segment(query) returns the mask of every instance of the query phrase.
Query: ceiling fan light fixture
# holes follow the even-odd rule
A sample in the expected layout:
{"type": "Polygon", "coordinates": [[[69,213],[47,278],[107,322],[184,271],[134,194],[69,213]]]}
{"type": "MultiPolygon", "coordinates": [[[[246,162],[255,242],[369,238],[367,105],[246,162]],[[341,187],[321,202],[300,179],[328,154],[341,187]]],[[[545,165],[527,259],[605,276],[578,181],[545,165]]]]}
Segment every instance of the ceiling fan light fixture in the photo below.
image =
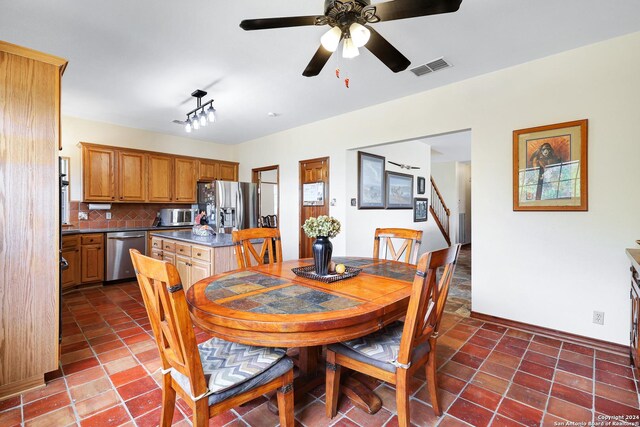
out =
{"type": "Polygon", "coordinates": [[[359,55],[359,51],[358,48],[350,37],[346,37],[344,40],[343,44],[342,57],[348,59],[353,58],[359,55]]]}
{"type": "Polygon", "coordinates": [[[198,130],[200,126],[199,120],[197,114],[194,114],[192,121],[192,126],[194,130],[198,130]]]}
{"type": "Polygon", "coordinates": [[[350,36],[354,44],[357,48],[362,47],[367,43],[370,37],[370,31],[364,26],[356,22],[355,22],[350,25],[349,30],[350,36]]]}
{"type": "Polygon", "coordinates": [[[187,118],[187,121],[185,123],[185,130],[188,134],[189,133],[192,131],[192,126],[190,118],[187,118]]]}
{"type": "Polygon", "coordinates": [[[204,109],[203,109],[198,116],[199,117],[200,125],[202,126],[206,126],[207,124],[207,116],[205,113],[204,109]]]}
{"type": "Polygon", "coordinates": [[[322,36],[320,40],[323,47],[330,52],[334,52],[336,51],[342,36],[342,31],[338,26],[334,26],[322,36]]]}

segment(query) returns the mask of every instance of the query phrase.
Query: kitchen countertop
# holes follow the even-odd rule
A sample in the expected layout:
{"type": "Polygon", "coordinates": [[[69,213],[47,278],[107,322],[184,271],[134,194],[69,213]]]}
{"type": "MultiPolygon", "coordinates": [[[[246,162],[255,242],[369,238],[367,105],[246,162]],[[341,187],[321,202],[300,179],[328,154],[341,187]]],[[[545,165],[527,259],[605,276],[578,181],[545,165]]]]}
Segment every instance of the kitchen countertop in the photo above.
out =
{"type": "Polygon", "coordinates": [[[220,233],[212,236],[199,236],[195,235],[189,230],[187,231],[174,231],[163,233],[151,233],[152,236],[160,237],[182,241],[189,243],[203,245],[203,246],[218,247],[233,246],[231,234],[220,233]]]}
{"type": "Polygon", "coordinates": [[[178,226],[158,227],[149,226],[145,227],[118,227],[110,228],[88,229],[72,229],[62,230],[62,236],[67,235],[95,233],[108,233],[113,232],[136,231],[152,231],[161,232],[174,230],[179,229],[190,229],[192,226],[178,226]]]}

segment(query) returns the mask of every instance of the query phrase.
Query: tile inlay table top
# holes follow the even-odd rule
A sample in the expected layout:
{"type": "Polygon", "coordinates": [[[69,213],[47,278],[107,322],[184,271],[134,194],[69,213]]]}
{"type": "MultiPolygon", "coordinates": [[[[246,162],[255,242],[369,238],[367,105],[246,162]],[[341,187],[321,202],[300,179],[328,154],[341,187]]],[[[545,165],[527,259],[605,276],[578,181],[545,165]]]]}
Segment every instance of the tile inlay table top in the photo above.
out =
{"type": "Polygon", "coordinates": [[[312,264],[312,260],[297,260],[276,264],[255,266],[245,270],[237,270],[201,280],[187,290],[187,299],[194,321],[199,327],[227,340],[254,345],[294,347],[316,346],[351,339],[368,334],[404,316],[410,295],[415,266],[399,262],[364,258],[335,258],[334,261],[363,269],[360,275],[352,278],[328,284],[296,276],[290,269],[312,264]]]}

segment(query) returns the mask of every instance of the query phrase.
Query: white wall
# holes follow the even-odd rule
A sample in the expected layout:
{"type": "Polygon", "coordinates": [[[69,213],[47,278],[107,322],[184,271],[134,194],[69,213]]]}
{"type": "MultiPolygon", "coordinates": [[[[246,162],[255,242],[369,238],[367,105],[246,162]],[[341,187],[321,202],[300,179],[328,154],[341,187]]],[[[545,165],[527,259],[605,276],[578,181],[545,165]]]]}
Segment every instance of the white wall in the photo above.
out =
{"type": "MultiPolygon", "coordinates": [[[[356,165],[346,163],[346,149],[418,138],[457,130],[472,129],[473,288],[472,301],[474,311],[619,343],[627,343],[629,330],[628,263],[624,251],[640,234],[637,161],[640,157],[639,129],[640,117],[640,32],[500,71],[244,143],[236,147],[236,158],[241,159],[240,178],[247,181],[252,167],[281,164],[282,230],[286,258],[297,256],[298,226],[298,160],[324,156],[331,156],[331,197],[338,200],[329,212],[344,222],[348,201],[346,170],[356,165]],[[513,212],[512,207],[512,130],[583,118],[589,119],[589,212],[513,212]],[[604,327],[591,323],[593,309],[606,312],[604,327]]],[[[333,241],[336,253],[346,253],[345,232],[333,241]]]]}
{"type": "Polygon", "coordinates": [[[471,202],[471,164],[466,162],[458,162],[457,167],[458,193],[458,210],[459,214],[465,214],[464,224],[458,222],[458,242],[465,244],[471,242],[471,221],[472,217],[471,202]],[[465,230],[466,240],[462,234],[462,230],[465,230]]]}
{"type": "MultiPolygon", "coordinates": [[[[449,224],[449,230],[450,238],[452,243],[458,243],[458,223],[459,203],[458,166],[458,162],[453,161],[451,162],[433,163],[431,166],[431,175],[447,207],[450,211],[449,224]]],[[[430,204],[434,205],[435,201],[430,199],[430,204]]]]}
{"type": "Polygon", "coordinates": [[[218,144],[126,127],[67,116],[62,116],[62,137],[63,149],[59,154],[70,158],[70,178],[71,200],[82,200],[81,150],[78,142],[85,142],[183,155],[224,160],[236,160],[233,156],[233,147],[229,145],[218,144]]]}

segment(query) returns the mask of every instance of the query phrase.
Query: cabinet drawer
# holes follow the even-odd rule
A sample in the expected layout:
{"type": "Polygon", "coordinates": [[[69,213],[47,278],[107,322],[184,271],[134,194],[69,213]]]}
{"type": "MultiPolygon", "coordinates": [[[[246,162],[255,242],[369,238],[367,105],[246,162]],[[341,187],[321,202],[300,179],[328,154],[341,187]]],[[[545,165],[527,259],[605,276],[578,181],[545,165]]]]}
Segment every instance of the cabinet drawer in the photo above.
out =
{"type": "Polygon", "coordinates": [[[63,236],[62,239],[62,247],[63,249],[72,248],[76,248],[80,243],[80,236],[78,235],[71,235],[67,236],[63,236]]]}
{"type": "Polygon", "coordinates": [[[175,243],[175,251],[176,255],[180,255],[188,257],[192,256],[191,255],[191,245],[183,243],[175,243]]]}
{"type": "Polygon", "coordinates": [[[166,240],[164,240],[162,246],[163,250],[170,252],[175,253],[176,247],[176,243],[172,241],[166,240]]]}
{"type": "Polygon", "coordinates": [[[156,237],[152,237],[151,242],[151,248],[153,249],[157,249],[161,250],[163,247],[163,239],[158,238],[156,237]]]}
{"type": "Polygon", "coordinates": [[[152,249],[151,254],[151,258],[159,260],[163,260],[163,251],[160,249],[152,249]]]}
{"type": "Polygon", "coordinates": [[[104,235],[101,233],[97,234],[86,234],[81,236],[81,245],[101,244],[103,243],[104,235]]]}
{"type": "Polygon", "coordinates": [[[212,249],[210,248],[199,246],[193,245],[195,246],[192,246],[191,256],[192,258],[204,261],[211,261],[211,255],[212,249]]]}

